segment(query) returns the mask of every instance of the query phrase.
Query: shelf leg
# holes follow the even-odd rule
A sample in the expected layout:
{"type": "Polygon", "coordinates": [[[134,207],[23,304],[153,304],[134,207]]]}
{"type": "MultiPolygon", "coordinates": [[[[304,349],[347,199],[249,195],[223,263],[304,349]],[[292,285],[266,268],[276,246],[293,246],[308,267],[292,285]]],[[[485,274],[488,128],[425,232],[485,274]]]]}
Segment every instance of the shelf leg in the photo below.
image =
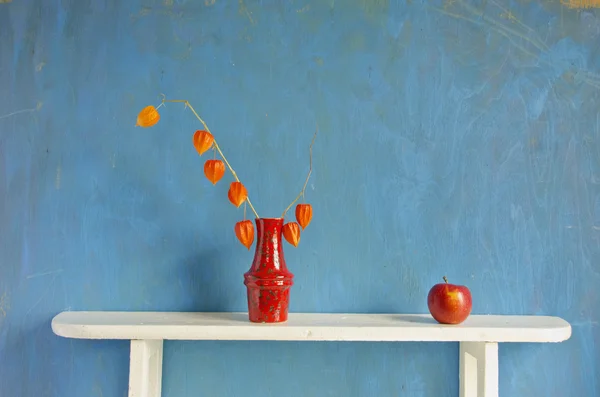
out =
{"type": "Polygon", "coordinates": [[[494,342],[461,342],[460,347],[459,370],[459,379],[460,397],[499,397],[498,384],[498,343],[494,342]]]}
{"type": "Polygon", "coordinates": [[[128,397],[161,397],[162,377],[163,345],[163,340],[131,340],[130,355],[129,390],[128,397]]]}

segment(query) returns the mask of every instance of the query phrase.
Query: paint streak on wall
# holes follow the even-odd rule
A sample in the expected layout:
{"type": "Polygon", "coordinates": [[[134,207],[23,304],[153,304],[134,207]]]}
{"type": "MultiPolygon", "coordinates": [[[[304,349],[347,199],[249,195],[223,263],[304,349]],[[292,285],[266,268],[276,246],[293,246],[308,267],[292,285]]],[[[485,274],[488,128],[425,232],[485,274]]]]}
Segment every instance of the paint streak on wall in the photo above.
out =
{"type": "Polygon", "coordinates": [[[600,8],[600,0],[561,0],[561,4],[562,4],[570,8],[584,9],[593,8],[600,8]]]}
{"type": "Polygon", "coordinates": [[[8,114],[0,115],[0,119],[3,119],[18,115],[24,113],[38,111],[42,108],[43,104],[43,102],[38,102],[35,108],[17,110],[9,113],[8,114]]]}
{"type": "Polygon", "coordinates": [[[308,4],[303,7],[295,11],[298,13],[302,13],[306,12],[310,10],[310,4],[308,4]]]}
{"type": "Polygon", "coordinates": [[[238,3],[238,10],[239,14],[244,15],[246,16],[252,25],[256,25],[256,22],[252,15],[252,11],[248,10],[248,9],[244,1],[245,0],[239,0],[238,3]]]}
{"type": "Polygon", "coordinates": [[[5,317],[9,308],[9,306],[7,294],[5,291],[0,297],[0,318],[3,317],[5,317]]]}

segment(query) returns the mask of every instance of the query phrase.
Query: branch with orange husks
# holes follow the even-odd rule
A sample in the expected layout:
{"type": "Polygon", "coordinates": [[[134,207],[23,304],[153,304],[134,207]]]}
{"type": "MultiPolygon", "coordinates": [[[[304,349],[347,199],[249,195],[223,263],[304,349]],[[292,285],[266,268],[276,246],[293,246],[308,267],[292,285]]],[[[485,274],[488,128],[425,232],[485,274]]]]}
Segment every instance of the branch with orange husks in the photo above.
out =
{"type": "MultiPolygon", "coordinates": [[[[230,185],[228,192],[228,198],[231,203],[238,208],[244,203],[244,219],[235,224],[234,231],[238,240],[249,250],[254,241],[254,225],[251,221],[246,219],[246,204],[250,207],[256,218],[260,218],[248,196],[248,192],[227,160],[213,135],[204,121],[187,100],[167,100],[164,95],[160,105],[156,107],[151,105],[144,108],[138,113],[136,125],[145,128],[152,127],[160,121],[160,115],[158,109],[168,103],[183,103],[185,108],[189,108],[205,129],[194,132],[192,139],[193,145],[200,156],[212,149],[214,154],[214,158],[206,160],[204,166],[204,175],[214,186],[224,177],[227,166],[235,180],[230,185]],[[216,158],[217,152],[221,159],[216,158]]],[[[285,240],[296,248],[299,244],[301,233],[311,222],[313,213],[311,204],[305,203],[304,198],[306,188],[312,172],[312,149],[318,130],[318,126],[309,148],[310,161],[308,174],[302,190],[284,211],[281,217],[285,219],[286,214],[301,197],[304,201],[296,205],[295,212],[296,221],[287,222],[283,226],[282,230],[285,240]]]]}

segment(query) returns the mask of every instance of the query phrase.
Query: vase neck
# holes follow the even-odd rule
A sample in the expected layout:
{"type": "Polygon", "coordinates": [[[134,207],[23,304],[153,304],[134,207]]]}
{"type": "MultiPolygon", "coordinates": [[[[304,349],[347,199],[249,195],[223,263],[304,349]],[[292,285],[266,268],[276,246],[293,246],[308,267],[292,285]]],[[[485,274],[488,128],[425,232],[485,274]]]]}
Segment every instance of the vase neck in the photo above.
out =
{"type": "Polygon", "coordinates": [[[269,270],[269,272],[287,271],[283,251],[282,242],[282,230],[284,218],[256,218],[257,237],[255,257],[253,264],[254,271],[264,271],[269,270]]]}
{"type": "Polygon", "coordinates": [[[279,251],[281,248],[281,241],[283,222],[283,218],[258,218],[255,220],[257,231],[257,249],[261,248],[268,251],[274,250],[279,251]]]}

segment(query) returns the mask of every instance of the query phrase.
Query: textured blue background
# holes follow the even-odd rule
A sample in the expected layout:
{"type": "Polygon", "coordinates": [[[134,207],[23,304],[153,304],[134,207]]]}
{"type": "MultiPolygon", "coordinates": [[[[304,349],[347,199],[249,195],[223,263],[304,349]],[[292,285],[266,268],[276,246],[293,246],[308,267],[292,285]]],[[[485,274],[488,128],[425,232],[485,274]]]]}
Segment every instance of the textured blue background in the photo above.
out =
{"type": "MultiPolygon", "coordinates": [[[[51,332],[50,319],[62,310],[246,310],[243,276],[253,256],[236,241],[231,228],[243,214],[225,200],[229,180],[214,187],[202,175],[203,162],[191,144],[191,135],[199,126],[189,111],[174,103],[161,110],[162,122],[150,130],[133,127],[140,108],[160,102],[160,94],[191,101],[208,123],[249,192],[260,216],[278,216],[299,191],[308,169],[308,147],[317,122],[321,129],[314,148],[314,172],[305,197],[314,205],[315,218],[296,249],[286,246],[287,263],[296,277],[290,310],[312,312],[427,312],[426,291],[443,276],[472,288],[475,314],[556,314],[573,323],[573,338],[562,344],[500,345],[500,396],[600,396],[600,10],[573,10],[555,1],[525,2],[314,0],[279,1],[171,0],[1,0],[0,8],[0,392],[1,396],[126,396],[128,369],[128,343],[60,339],[51,332]]],[[[163,396],[427,396],[458,396],[457,344],[166,342],[163,396]]]]}

